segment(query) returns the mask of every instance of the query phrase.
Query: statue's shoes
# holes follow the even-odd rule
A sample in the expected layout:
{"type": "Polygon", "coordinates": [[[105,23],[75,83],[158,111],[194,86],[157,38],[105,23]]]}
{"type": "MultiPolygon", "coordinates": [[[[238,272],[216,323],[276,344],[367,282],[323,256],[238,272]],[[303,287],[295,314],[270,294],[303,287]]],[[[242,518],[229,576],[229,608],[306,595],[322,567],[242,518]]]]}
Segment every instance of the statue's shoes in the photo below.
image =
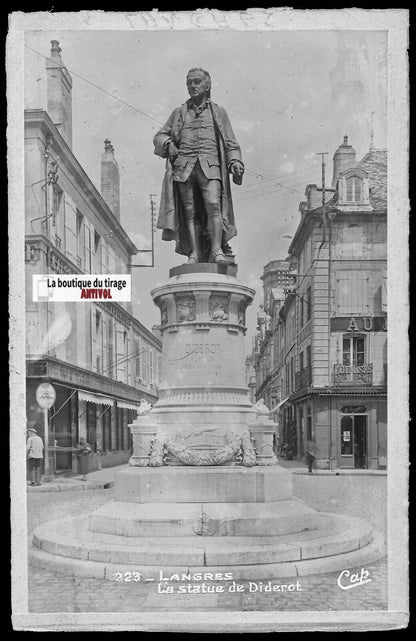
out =
{"type": "Polygon", "coordinates": [[[218,264],[228,263],[228,261],[224,255],[221,250],[219,250],[215,252],[214,257],[214,262],[218,264]]]}
{"type": "Polygon", "coordinates": [[[197,255],[193,252],[189,257],[187,263],[188,264],[194,264],[198,263],[198,259],[197,255]]]}

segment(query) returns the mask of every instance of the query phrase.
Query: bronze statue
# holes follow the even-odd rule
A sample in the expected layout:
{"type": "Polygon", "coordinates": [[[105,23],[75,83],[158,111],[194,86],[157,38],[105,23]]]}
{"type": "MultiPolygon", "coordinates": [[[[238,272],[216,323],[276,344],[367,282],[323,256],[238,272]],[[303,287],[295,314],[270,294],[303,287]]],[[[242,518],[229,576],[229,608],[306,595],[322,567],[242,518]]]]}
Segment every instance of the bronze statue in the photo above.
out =
{"type": "Polygon", "coordinates": [[[190,99],[173,111],[165,125],[154,136],[155,154],[167,159],[165,176],[163,181],[159,216],[157,227],[163,229],[162,240],[176,240],[176,253],[188,256],[188,263],[208,262],[228,263],[226,256],[232,253],[228,242],[237,232],[234,220],[229,173],[236,184],[241,184],[244,171],[240,147],[236,140],[227,114],[224,109],[210,100],[211,80],[209,73],[201,68],[193,68],[188,73],[186,82],[190,99]]]}

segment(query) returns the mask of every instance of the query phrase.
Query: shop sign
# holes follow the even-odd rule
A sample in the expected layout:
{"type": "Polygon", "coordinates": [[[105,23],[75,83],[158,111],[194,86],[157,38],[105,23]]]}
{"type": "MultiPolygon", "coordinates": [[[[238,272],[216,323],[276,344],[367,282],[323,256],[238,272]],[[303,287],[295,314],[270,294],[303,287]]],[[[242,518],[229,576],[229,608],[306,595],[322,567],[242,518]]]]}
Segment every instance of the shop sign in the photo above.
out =
{"type": "Polygon", "coordinates": [[[41,383],[36,390],[36,400],[39,406],[43,409],[50,409],[55,402],[56,398],[56,392],[54,387],[49,383],[41,383]]]}
{"type": "Polygon", "coordinates": [[[354,316],[352,317],[337,317],[331,318],[331,331],[336,332],[338,331],[347,332],[378,331],[387,331],[387,317],[368,317],[354,316]]]}
{"type": "Polygon", "coordinates": [[[361,413],[365,413],[367,410],[365,406],[355,405],[351,406],[343,406],[341,409],[341,413],[348,414],[361,413]]]}
{"type": "Polygon", "coordinates": [[[349,442],[351,439],[351,432],[349,431],[343,431],[342,437],[344,442],[349,442]]]}

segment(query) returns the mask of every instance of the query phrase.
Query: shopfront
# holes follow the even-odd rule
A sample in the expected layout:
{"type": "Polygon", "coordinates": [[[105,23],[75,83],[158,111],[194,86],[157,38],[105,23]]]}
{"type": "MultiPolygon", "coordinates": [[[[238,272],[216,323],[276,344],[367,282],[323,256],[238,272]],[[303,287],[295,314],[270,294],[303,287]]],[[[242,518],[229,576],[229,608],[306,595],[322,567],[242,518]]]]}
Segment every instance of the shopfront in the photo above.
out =
{"type": "MultiPolygon", "coordinates": [[[[127,463],[131,455],[131,436],[128,425],[136,419],[139,403],[70,386],[52,379],[48,379],[55,389],[56,395],[55,403],[48,411],[48,420],[49,430],[48,437],[51,469],[58,474],[77,473],[78,467],[76,449],[81,437],[85,438],[92,448],[92,454],[89,462],[91,470],[127,463]]],[[[27,419],[35,422],[39,434],[45,442],[43,414],[35,399],[37,386],[46,379],[39,377],[35,377],[27,381],[27,419]]],[[[143,394],[142,398],[147,398],[152,404],[156,399],[143,394]]]]}
{"type": "Polygon", "coordinates": [[[317,447],[318,455],[315,466],[320,469],[386,469],[387,463],[387,401],[386,394],[381,393],[376,395],[351,396],[347,395],[318,394],[314,395],[298,406],[297,411],[299,417],[303,417],[304,438],[311,436],[317,447]]]}
{"type": "MultiPolygon", "coordinates": [[[[340,414],[341,449],[340,453],[341,463],[340,467],[345,468],[364,469],[368,469],[368,413],[353,413],[340,414]]],[[[365,409],[364,405],[361,409],[358,405],[358,410],[365,409]]],[[[349,408],[344,410],[340,410],[348,412],[349,408]]]]}

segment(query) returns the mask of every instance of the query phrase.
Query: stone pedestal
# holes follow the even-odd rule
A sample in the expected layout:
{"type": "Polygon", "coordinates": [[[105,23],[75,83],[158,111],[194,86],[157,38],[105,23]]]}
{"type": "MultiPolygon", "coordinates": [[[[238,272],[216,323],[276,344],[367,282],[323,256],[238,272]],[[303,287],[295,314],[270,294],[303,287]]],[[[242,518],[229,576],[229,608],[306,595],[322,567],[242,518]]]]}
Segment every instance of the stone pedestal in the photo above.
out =
{"type": "Polygon", "coordinates": [[[252,302],[255,291],[237,282],[234,267],[211,264],[186,265],[172,269],[169,281],[151,292],[154,301],[161,311],[162,355],[161,379],[159,387],[159,399],[149,414],[138,418],[130,427],[133,439],[134,452],[130,460],[130,466],[195,465],[237,465],[250,466],[276,463],[272,448],[275,425],[266,419],[259,422],[257,413],[249,399],[245,373],[245,349],[244,342],[246,309],[252,302]]]}

